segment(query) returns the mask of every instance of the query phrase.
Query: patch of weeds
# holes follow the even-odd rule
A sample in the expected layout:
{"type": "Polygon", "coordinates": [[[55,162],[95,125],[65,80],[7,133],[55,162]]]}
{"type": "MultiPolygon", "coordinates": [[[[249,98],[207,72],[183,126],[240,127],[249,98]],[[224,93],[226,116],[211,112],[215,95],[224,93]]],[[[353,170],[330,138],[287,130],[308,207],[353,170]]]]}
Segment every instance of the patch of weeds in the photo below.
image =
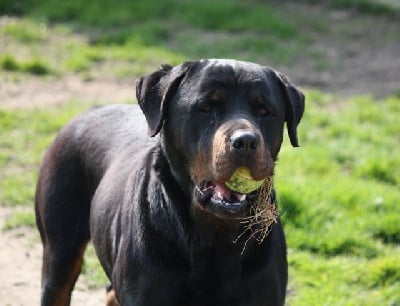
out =
{"type": "Polygon", "coordinates": [[[13,213],[10,217],[6,218],[4,226],[4,229],[7,230],[20,227],[24,227],[28,226],[33,228],[36,227],[36,221],[35,216],[33,210],[29,211],[18,211],[13,213]]]}
{"type": "Polygon", "coordinates": [[[21,69],[20,65],[16,59],[13,56],[9,55],[4,55],[0,57],[0,67],[5,70],[8,71],[18,71],[21,69]]]}
{"type": "Polygon", "coordinates": [[[9,206],[28,205],[33,202],[34,192],[34,182],[32,172],[29,172],[28,176],[24,173],[15,174],[10,173],[5,177],[0,177],[0,204],[9,206]]]}
{"type": "Polygon", "coordinates": [[[400,282],[400,258],[398,257],[386,256],[375,260],[371,262],[367,265],[367,270],[368,272],[365,276],[363,282],[367,283],[370,287],[374,288],[379,287],[389,286],[400,282]]]}
{"type": "Polygon", "coordinates": [[[69,71],[78,72],[82,72],[87,71],[90,69],[92,62],[86,57],[80,54],[75,54],[75,56],[68,57],[63,63],[63,66],[69,71]]]}
{"type": "Polygon", "coordinates": [[[372,226],[371,230],[375,238],[382,240],[383,243],[390,244],[400,244],[400,224],[397,212],[396,214],[391,214],[383,216],[380,216],[372,226]]]}
{"type": "Polygon", "coordinates": [[[51,70],[49,66],[43,61],[39,59],[33,59],[24,63],[23,68],[24,71],[29,73],[35,75],[41,76],[46,75],[51,73],[51,70]]]}
{"type": "MultiPolygon", "coordinates": [[[[331,0],[323,3],[339,9],[348,9],[359,10],[357,11],[373,14],[391,14],[398,15],[400,12],[400,4],[395,0],[336,0],[331,0]]],[[[312,0],[303,0],[304,2],[315,3],[321,3],[320,1],[312,0]]]]}
{"type": "Polygon", "coordinates": [[[0,126],[1,130],[6,132],[11,129],[17,125],[20,118],[17,114],[17,112],[12,112],[8,110],[4,110],[0,108],[0,126]]]}
{"type": "Polygon", "coordinates": [[[284,223],[288,223],[294,225],[301,226],[304,220],[304,216],[307,215],[307,207],[303,205],[301,197],[291,191],[286,190],[282,187],[283,188],[279,188],[278,197],[278,203],[280,210],[280,214],[281,218],[284,223]]]}
{"type": "Polygon", "coordinates": [[[334,6],[340,8],[351,8],[370,13],[375,14],[389,14],[391,13],[398,14],[400,10],[400,5],[394,1],[376,0],[334,0],[330,2],[334,6]]]}
{"type": "Polygon", "coordinates": [[[33,59],[25,61],[19,61],[14,57],[10,55],[5,55],[0,58],[0,67],[7,71],[19,72],[23,72],[28,73],[33,75],[42,76],[52,73],[52,71],[48,64],[46,64],[43,60],[39,59],[33,59]]]}
{"type": "Polygon", "coordinates": [[[400,164],[395,160],[391,161],[384,157],[380,158],[376,157],[374,158],[370,158],[366,160],[360,165],[356,169],[356,173],[359,177],[369,179],[373,179],[385,183],[393,185],[400,185],[400,173],[399,168],[400,164]]]}
{"type": "MultiPolygon", "coordinates": [[[[366,258],[372,258],[376,257],[379,253],[373,242],[369,240],[365,239],[360,239],[358,235],[354,237],[348,236],[348,231],[344,234],[330,233],[330,235],[311,245],[309,250],[313,252],[327,256],[354,256],[366,258]]],[[[303,249],[302,245],[299,249],[303,249]]],[[[303,248],[307,250],[307,247],[303,248]]]]}
{"type": "Polygon", "coordinates": [[[43,41],[46,37],[47,29],[47,25],[44,23],[37,23],[26,20],[20,20],[17,22],[14,20],[12,20],[6,24],[3,29],[4,34],[24,44],[30,44],[39,43],[43,41]]]}

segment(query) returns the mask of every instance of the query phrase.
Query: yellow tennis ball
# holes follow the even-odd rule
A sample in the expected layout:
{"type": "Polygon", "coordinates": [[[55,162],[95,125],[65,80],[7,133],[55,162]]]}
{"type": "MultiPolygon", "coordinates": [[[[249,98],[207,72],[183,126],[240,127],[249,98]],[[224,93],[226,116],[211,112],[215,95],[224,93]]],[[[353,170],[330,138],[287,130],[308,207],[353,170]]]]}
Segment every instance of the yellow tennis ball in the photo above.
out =
{"type": "Polygon", "coordinates": [[[250,172],[248,168],[241,167],[236,170],[228,181],[225,182],[225,184],[228,188],[232,190],[243,194],[247,194],[255,190],[261,186],[263,184],[264,180],[254,180],[251,176],[250,172]]]}

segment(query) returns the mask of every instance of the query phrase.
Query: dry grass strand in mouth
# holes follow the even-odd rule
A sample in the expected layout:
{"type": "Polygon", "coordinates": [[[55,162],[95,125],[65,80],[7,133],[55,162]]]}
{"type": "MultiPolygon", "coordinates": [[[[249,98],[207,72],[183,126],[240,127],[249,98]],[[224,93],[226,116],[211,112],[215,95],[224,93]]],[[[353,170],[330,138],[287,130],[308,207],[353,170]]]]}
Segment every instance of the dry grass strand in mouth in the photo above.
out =
{"type": "Polygon", "coordinates": [[[249,216],[242,218],[243,230],[234,241],[236,244],[240,238],[247,234],[248,235],[247,239],[244,244],[242,252],[243,253],[249,240],[254,239],[260,245],[268,235],[272,228],[272,225],[277,222],[279,214],[275,201],[272,200],[273,176],[269,176],[265,181],[261,187],[258,192],[257,198],[255,203],[251,206],[249,216]]]}

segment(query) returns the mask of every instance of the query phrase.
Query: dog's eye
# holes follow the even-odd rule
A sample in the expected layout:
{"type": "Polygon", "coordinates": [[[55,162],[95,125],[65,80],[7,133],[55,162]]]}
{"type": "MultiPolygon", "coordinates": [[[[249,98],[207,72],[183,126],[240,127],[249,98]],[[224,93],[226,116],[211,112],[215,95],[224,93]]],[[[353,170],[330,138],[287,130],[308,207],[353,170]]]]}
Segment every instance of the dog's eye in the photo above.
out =
{"type": "Polygon", "coordinates": [[[270,115],[271,114],[270,112],[267,108],[263,107],[262,106],[259,110],[259,113],[260,115],[265,117],[270,115]]]}
{"type": "Polygon", "coordinates": [[[261,94],[259,94],[254,97],[253,96],[253,100],[258,110],[258,114],[261,116],[265,117],[270,115],[271,113],[267,108],[265,105],[265,101],[261,94]]]}

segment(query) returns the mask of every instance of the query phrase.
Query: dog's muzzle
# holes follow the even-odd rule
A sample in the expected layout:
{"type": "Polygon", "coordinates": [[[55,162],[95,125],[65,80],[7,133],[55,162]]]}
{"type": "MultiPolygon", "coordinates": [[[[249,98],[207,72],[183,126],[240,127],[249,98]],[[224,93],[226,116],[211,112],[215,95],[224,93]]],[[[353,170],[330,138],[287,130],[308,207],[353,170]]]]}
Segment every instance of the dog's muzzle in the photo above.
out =
{"type": "Polygon", "coordinates": [[[197,201],[204,209],[208,210],[217,215],[223,217],[239,217],[245,214],[248,210],[249,201],[253,195],[256,191],[249,194],[242,194],[231,190],[223,183],[214,182],[210,181],[202,181],[199,185],[195,187],[195,197],[197,201]]]}

